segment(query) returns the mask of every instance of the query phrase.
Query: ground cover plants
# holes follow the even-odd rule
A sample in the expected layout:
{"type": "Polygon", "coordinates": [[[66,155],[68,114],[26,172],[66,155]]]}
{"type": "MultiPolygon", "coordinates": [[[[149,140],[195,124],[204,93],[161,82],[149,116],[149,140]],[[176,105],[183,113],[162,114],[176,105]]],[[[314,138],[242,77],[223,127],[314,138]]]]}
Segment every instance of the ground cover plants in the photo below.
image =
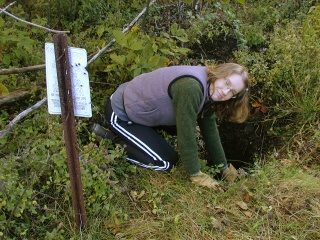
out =
{"type": "MultiPolygon", "coordinates": [[[[70,181],[66,159],[66,153],[60,115],[49,115],[45,104],[34,110],[14,125],[9,134],[0,136],[0,239],[320,239],[320,233],[319,102],[320,6],[317,0],[301,1],[285,0],[277,1],[148,1],[134,0],[129,4],[125,1],[40,1],[17,1],[5,10],[27,21],[54,29],[69,30],[68,41],[71,46],[86,48],[89,59],[114,38],[115,42],[106,52],[88,66],[90,78],[93,118],[75,118],[87,221],[87,225],[80,229],[76,226],[71,201],[70,181]],[[138,74],[168,65],[213,63],[233,60],[247,66],[252,80],[251,116],[246,124],[232,126],[232,135],[228,130],[228,123],[220,122],[223,144],[227,146],[225,134],[234,145],[240,143],[237,148],[251,153],[246,160],[251,162],[241,167],[239,181],[233,184],[222,183],[228,191],[218,194],[192,185],[180,164],[169,173],[155,172],[137,167],[125,161],[126,153],[122,148],[106,140],[97,142],[90,129],[93,123],[101,120],[105,98],[110,95],[116,86],[138,74]],[[151,2],[147,11],[136,24],[125,33],[121,31],[151,2]]],[[[18,114],[46,96],[43,47],[45,42],[52,42],[53,34],[17,20],[1,12],[0,17],[1,34],[0,39],[0,127],[1,133],[18,114]],[[28,95],[8,104],[4,101],[18,90],[28,91],[28,95]],[[13,69],[40,65],[35,71],[7,73],[13,69]]],[[[201,150],[200,155],[203,159],[203,170],[214,175],[215,169],[206,168],[204,164],[205,156],[201,150]]],[[[163,133],[171,144],[176,145],[175,137],[163,133]]],[[[0,0],[1,9],[7,6],[12,2],[0,0]]]]}

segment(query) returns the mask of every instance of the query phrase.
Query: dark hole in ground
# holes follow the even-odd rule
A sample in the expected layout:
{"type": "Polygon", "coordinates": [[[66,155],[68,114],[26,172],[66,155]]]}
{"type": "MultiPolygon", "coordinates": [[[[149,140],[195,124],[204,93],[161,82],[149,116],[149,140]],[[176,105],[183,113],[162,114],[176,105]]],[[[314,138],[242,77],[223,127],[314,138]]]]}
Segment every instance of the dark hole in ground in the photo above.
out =
{"type": "Polygon", "coordinates": [[[251,167],[254,163],[255,159],[255,155],[260,155],[263,150],[263,144],[264,146],[263,138],[264,140],[263,133],[258,133],[256,129],[260,129],[259,123],[255,123],[249,122],[240,124],[223,121],[219,125],[219,132],[221,140],[228,162],[232,163],[236,168],[244,168],[251,167]]]}
{"type": "Polygon", "coordinates": [[[207,60],[215,60],[218,62],[226,62],[230,61],[233,57],[233,52],[237,50],[237,40],[236,38],[232,36],[227,36],[221,35],[211,39],[207,38],[206,36],[199,39],[200,43],[196,43],[192,46],[189,48],[193,51],[188,55],[188,58],[193,59],[201,59],[203,58],[207,60]]]}

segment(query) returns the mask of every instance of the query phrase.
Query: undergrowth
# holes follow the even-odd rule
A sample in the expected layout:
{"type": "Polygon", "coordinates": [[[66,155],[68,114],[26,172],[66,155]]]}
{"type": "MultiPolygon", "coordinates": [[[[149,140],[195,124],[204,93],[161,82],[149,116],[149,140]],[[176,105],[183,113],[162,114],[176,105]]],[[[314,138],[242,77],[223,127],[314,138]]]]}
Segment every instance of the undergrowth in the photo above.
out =
{"type": "MultiPolygon", "coordinates": [[[[124,1],[89,1],[72,1],[71,5],[59,1],[32,5],[27,1],[11,8],[15,14],[32,20],[40,24],[71,28],[74,32],[70,37],[71,44],[86,48],[91,56],[107,43],[107,39],[116,37],[118,44],[90,67],[92,86],[93,119],[76,119],[75,123],[78,134],[78,144],[87,219],[87,225],[79,230],[76,226],[71,201],[70,179],[66,162],[66,153],[60,117],[48,115],[46,107],[42,106],[14,127],[9,135],[1,139],[0,172],[0,239],[7,239],[319,239],[320,212],[319,151],[319,24],[320,8],[317,1],[246,1],[247,5],[222,3],[213,3],[209,1],[190,1],[158,5],[149,12],[155,16],[148,19],[145,26],[135,27],[125,36],[119,29],[141,9],[141,0],[132,1],[130,8],[124,1]],[[104,98],[111,93],[118,84],[140,73],[171,64],[216,62],[223,61],[219,54],[213,54],[212,45],[218,42],[228,50],[227,55],[221,54],[229,61],[235,61],[247,67],[251,75],[252,115],[249,120],[265,132],[265,136],[281,141],[281,148],[257,153],[254,167],[242,170],[241,180],[233,184],[223,183],[228,190],[224,193],[218,194],[192,185],[180,164],[170,173],[156,172],[134,166],[125,161],[126,153],[122,148],[108,141],[97,143],[89,130],[93,121],[103,114],[104,98]],[[186,54],[196,45],[199,52],[186,54]],[[119,11],[120,7],[127,10],[128,16],[119,11]],[[227,46],[226,40],[232,40],[233,46],[227,46]],[[200,59],[189,59],[192,54],[200,59]],[[70,19],[74,20],[69,27],[70,19]]],[[[5,28],[0,38],[1,52],[0,68],[7,68],[38,64],[42,57],[43,42],[52,40],[51,35],[1,16],[0,27],[5,28]]],[[[0,93],[4,95],[20,87],[34,87],[43,84],[43,74],[0,76],[0,93]]],[[[18,106],[4,108],[0,115],[0,126],[3,130],[19,111],[36,100],[37,96],[33,96],[18,106]]],[[[212,169],[202,168],[211,175],[212,169]]]]}
{"type": "Polygon", "coordinates": [[[250,171],[248,175],[241,178],[239,182],[230,185],[224,184],[229,189],[224,193],[220,194],[192,185],[190,181],[186,181],[186,176],[179,168],[168,174],[156,172],[145,169],[137,169],[136,173],[120,184],[125,186],[125,191],[114,198],[109,199],[108,204],[113,207],[109,215],[95,215],[91,212],[89,224],[80,234],[73,235],[74,232],[67,223],[61,223],[59,231],[69,234],[63,236],[76,238],[89,239],[223,239],[319,239],[320,188],[319,169],[313,169],[288,166],[285,162],[281,163],[271,160],[266,164],[258,165],[250,171]]]}

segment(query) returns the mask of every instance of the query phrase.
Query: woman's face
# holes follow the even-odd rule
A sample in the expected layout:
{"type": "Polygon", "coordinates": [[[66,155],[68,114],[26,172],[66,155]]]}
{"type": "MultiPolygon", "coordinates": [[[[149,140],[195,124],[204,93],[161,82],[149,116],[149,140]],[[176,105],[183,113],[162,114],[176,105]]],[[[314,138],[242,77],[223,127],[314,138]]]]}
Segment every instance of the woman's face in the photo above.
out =
{"type": "Polygon", "coordinates": [[[245,88],[245,84],[243,80],[241,75],[235,74],[233,74],[228,77],[223,79],[217,79],[214,83],[210,85],[210,92],[211,98],[215,101],[224,101],[228,100],[233,97],[234,97],[245,88]]]}

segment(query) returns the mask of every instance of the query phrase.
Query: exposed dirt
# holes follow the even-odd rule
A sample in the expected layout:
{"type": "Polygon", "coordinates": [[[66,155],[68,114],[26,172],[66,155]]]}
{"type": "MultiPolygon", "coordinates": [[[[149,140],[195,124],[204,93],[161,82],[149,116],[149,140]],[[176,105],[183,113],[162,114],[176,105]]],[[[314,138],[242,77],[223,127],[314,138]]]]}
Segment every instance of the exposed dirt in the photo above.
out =
{"type": "Polygon", "coordinates": [[[236,168],[245,167],[249,167],[253,164],[255,160],[255,156],[259,157],[264,153],[268,151],[274,145],[263,130],[260,123],[253,123],[251,122],[240,124],[223,121],[219,126],[219,131],[222,144],[228,161],[232,163],[236,168]]]}

